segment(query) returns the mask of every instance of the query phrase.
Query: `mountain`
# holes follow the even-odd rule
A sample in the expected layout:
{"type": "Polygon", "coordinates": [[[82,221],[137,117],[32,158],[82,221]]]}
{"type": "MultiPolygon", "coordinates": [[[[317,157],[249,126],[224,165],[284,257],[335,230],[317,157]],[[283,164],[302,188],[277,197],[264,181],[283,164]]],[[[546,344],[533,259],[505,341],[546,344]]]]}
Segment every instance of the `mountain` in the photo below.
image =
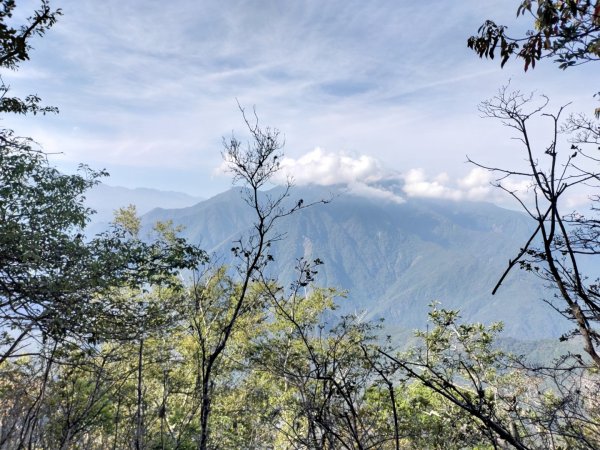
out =
{"type": "MultiPolygon", "coordinates": [[[[321,265],[317,284],[348,290],[348,298],[340,300],[342,313],[363,311],[368,319],[384,318],[388,328],[403,331],[426,326],[428,304],[438,300],[445,308],[460,309],[465,320],[488,323],[501,320],[505,323],[505,336],[519,339],[539,339],[555,337],[567,330],[569,324],[542,300],[553,296],[540,280],[529,274],[514,269],[496,295],[492,296],[491,291],[509,262],[525,241],[531,229],[530,219],[521,213],[500,208],[488,203],[414,199],[401,203],[352,195],[339,188],[313,187],[294,188],[294,198],[302,198],[307,202],[333,196],[333,201],[308,208],[281,221],[278,231],[286,233],[285,239],[274,246],[275,263],[272,267],[283,283],[293,279],[295,262],[298,257],[319,258],[326,264],[321,265]]],[[[142,218],[147,227],[156,221],[169,219],[185,227],[183,235],[219,257],[223,263],[230,261],[231,243],[251,229],[252,210],[242,201],[239,190],[233,189],[192,206],[178,209],[155,209],[142,218]]]]}
{"type": "Polygon", "coordinates": [[[87,229],[87,234],[92,235],[98,232],[105,230],[109,222],[113,219],[114,211],[121,207],[125,207],[133,203],[136,206],[138,214],[144,214],[157,207],[168,208],[181,208],[193,205],[201,201],[203,199],[178,192],[155,190],[157,189],[140,188],[132,189],[121,187],[112,186],[101,183],[86,192],[85,205],[97,212],[91,218],[92,220],[87,229]]]}

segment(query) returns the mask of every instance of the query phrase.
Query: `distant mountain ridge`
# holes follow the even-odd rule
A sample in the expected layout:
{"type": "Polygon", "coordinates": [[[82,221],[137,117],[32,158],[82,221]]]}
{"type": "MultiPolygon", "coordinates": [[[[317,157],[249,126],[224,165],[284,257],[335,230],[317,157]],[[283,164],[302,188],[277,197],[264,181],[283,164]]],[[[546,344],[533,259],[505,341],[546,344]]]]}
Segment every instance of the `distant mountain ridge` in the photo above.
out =
{"type": "Polygon", "coordinates": [[[114,212],[118,209],[132,204],[136,206],[138,214],[142,215],[157,207],[170,208],[181,208],[193,205],[203,200],[202,198],[191,196],[185,193],[145,188],[137,188],[133,189],[108,185],[101,182],[85,193],[85,204],[95,211],[87,231],[89,235],[105,230],[108,224],[114,218],[114,212]]]}
{"type": "MultiPolygon", "coordinates": [[[[319,258],[325,263],[320,269],[317,284],[348,290],[348,298],[341,300],[341,312],[365,311],[368,319],[384,318],[388,327],[401,330],[423,328],[426,324],[428,304],[439,300],[445,308],[459,309],[466,320],[489,323],[500,320],[505,322],[506,336],[519,339],[540,339],[557,336],[566,331],[568,324],[541,299],[553,296],[539,280],[529,274],[514,270],[496,296],[491,296],[491,290],[506,267],[507,262],[521,246],[531,230],[531,223],[525,215],[482,202],[460,202],[424,199],[410,199],[404,203],[356,196],[338,187],[329,188],[310,186],[294,188],[293,199],[302,198],[307,202],[335,196],[330,204],[313,206],[281,221],[278,231],[286,233],[286,239],[274,247],[275,262],[273,267],[282,282],[293,280],[295,260],[300,257],[319,258]]],[[[143,222],[148,226],[158,220],[171,220],[184,227],[183,235],[217,256],[225,263],[231,260],[230,250],[232,242],[251,229],[253,213],[241,198],[239,189],[232,189],[193,206],[177,209],[156,209],[143,216],[143,222]]]]}

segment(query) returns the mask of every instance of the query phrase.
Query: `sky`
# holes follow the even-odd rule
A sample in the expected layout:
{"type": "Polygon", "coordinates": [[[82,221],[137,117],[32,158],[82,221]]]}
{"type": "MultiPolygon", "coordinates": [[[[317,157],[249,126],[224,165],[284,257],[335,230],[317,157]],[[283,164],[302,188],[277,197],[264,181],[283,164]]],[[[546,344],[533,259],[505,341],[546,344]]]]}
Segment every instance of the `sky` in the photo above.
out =
{"type": "MultiPolygon", "coordinates": [[[[4,123],[22,135],[33,137],[51,156],[52,164],[70,173],[81,163],[111,172],[106,184],[178,191],[204,198],[229,188],[232,179],[224,172],[221,151],[224,136],[248,137],[238,104],[249,112],[255,109],[261,125],[277,128],[285,139],[284,170],[294,177],[296,183],[345,184],[358,193],[401,201],[413,196],[479,200],[491,198],[490,174],[466,163],[466,155],[487,165],[510,166],[523,161],[522,150],[498,121],[482,118],[476,106],[510,81],[511,88],[550,96],[552,109],[572,101],[569,111],[591,112],[598,104],[592,97],[598,69],[589,64],[562,72],[548,59],[525,74],[521,62],[510,62],[501,70],[498,61],[480,60],[466,45],[466,40],[488,17],[508,26],[516,34],[530,24],[526,18],[515,19],[517,1],[493,0],[429,1],[287,0],[169,0],[51,0],[51,5],[64,13],[44,37],[34,39],[30,62],[2,76],[17,96],[34,92],[61,111],[57,116],[4,118],[4,123]],[[391,179],[398,179],[404,188],[401,194],[381,190],[376,183],[391,179]]],[[[38,1],[19,1],[16,19],[27,17],[38,1]]],[[[547,123],[536,124],[542,146],[547,123]]]]}

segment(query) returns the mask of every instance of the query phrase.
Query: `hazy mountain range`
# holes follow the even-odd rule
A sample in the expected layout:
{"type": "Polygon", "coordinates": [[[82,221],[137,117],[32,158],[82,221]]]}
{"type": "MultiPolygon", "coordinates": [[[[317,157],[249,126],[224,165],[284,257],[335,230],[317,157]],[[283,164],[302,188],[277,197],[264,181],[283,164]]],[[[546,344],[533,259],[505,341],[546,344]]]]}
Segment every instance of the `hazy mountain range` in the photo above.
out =
{"type": "MultiPolygon", "coordinates": [[[[525,215],[486,203],[444,201],[440,200],[410,199],[403,203],[352,195],[341,188],[299,187],[294,190],[294,199],[302,198],[307,202],[334,196],[330,203],[309,208],[282,220],[278,231],[286,233],[286,238],[274,247],[275,262],[272,267],[284,284],[293,279],[295,261],[298,257],[319,258],[323,261],[316,284],[348,290],[348,298],[340,300],[341,312],[363,312],[368,319],[384,318],[389,329],[404,330],[425,327],[429,302],[440,301],[444,307],[460,309],[465,320],[487,322],[504,320],[506,336],[521,339],[538,339],[559,336],[569,325],[541,299],[553,296],[536,277],[516,270],[511,274],[497,295],[492,296],[491,291],[510,259],[522,245],[531,229],[531,222],[525,215]]],[[[251,229],[252,210],[242,201],[239,189],[233,189],[189,207],[154,209],[142,217],[147,226],[158,220],[172,220],[175,224],[184,226],[183,235],[213,254],[224,264],[231,260],[230,250],[232,242],[251,229]]]]}
{"type": "Polygon", "coordinates": [[[136,206],[138,214],[142,215],[157,207],[168,208],[181,208],[193,205],[201,201],[203,199],[179,192],[167,191],[145,188],[137,188],[133,189],[122,187],[112,186],[100,183],[85,193],[85,202],[88,207],[92,208],[95,212],[87,232],[92,235],[107,228],[109,222],[113,219],[115,210],[132,204],[136,206]]]}

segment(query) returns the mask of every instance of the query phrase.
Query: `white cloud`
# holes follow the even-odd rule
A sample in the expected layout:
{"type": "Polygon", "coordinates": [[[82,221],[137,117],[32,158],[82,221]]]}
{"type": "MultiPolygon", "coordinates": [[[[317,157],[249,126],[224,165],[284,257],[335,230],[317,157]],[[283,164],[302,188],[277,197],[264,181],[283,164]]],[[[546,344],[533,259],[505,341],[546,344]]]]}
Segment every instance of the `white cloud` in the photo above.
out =
{"type": "Polygon", "coordinates": [[[449,187],[444,185],[443,181],[448,181],[446,176],[442,175],[430,180],[428,180],[423,169],[411,169],[403,176],[405,183],[403,189],[406,194],[410,197],[415,197],[438,198],[444,199],[459,200],[463,197],[463,193],[457,189],[449,187]]]}
{"type": "Polygon", "coordinates": [[[471,170],[468,175],[458,181],[458,184],[462,187],[468,189],[481,187],[483,185],[488,185],[493,179],[492,175],[489,170],[478,167],[471,170]]]}
{"type": "MultiPolygon", "coordinates": [[[[295,185],[318,185],[323,186],[342,185],[346,187],[346,192],[357,196],[382,199],[398,203],[404,203],[403,197],[392,191],[376,184],[380,182],[391,181],[401,181],[400,175],[396,172],[384,169],[381,161],[366,155],[358,155],[354,156],[343,152],[327,152],[319,147],[297,158],[284,157],[281,162],[281,169],[276,175],[273,181],[277,184],[291,179],[295,185]]],[[[214,174],[228,174],[228,164],[225,160],[221,165],[214,170],[214,174]]]]}
{"type": "Polygon", "coordinates": [[[521,196],[525,196],[531,193],[533,193],[532,188],[532,180],[527,178],[519,180],[512,179],[510,178],[506,178],[498,183],[504,188],[509,191],[521,196]]]}
{"type": "Polygon", "coordinates": [[[312,184],[326,185],[360,183],[370,183],[382,180],[391,174],[384,171],[379,161],[373,157],[365,155],[352,156],[341,152],[327,152],[320,148],[315,149],[298,158],[284,157],[281,163],[282,173],[293,177],[295,183],[299,185],[312,184]]]}
{"type": "MultiPolygon", "coordinates": [[[[452,179],[445,172],[433,177],[428,177],[423,169],[419,168],[409,170],[403,177],[405,183],[403,189],[407,196],[412,197],[419,197],[445,199],[457,201],[461,200],[480,201],[502,201],[502,192],[493,186],[494,177],[491,172],[482,168],[477,167],[470,170],[467,175],[461,178],[452,179]]],[[[514,183],[509,180],[505,180],[511,187],[523,189],[522,183],[514,183]]]]}
{"type": "MultiPolygon", "coordinates": [[[[491,185],[494,180],[493,174],[483,168],[474,168],[461,178],[453,178],[445,172],[429,177],[423,168],[411,169],[403,173],[388,169],[382,161],[364,154],[354,155],[343,152],[328,152],[320,148],[315,149],[296,158],[286,157],[281,160],[281,170],[274,179],[274,183],[282,183],[291,178],[296,185],[308,185],[312,184],[324,186],[345,185],[348,193],[365,197],[383,199],[399,203],[406,201],[402,192],[409,198],[433,198],[457,201],[465,200],[476,201],[502,201],[503,193],[491,185]]],[[[528,186],[522,181],[503,180],[505,186],[524,192],[528,186]]],[[[227,174],[227,163],[224,162],[213,173],[218,174],[227,174]]]]}
{"type": "MultiPolygon", "coordinates": [[[[446,174],[442,173],[436,176],[429,177],[423,169],[411,169],[402,176],[404,183],[403,189],[408,198],[433,198],[457,201],[482,201],[495,203],[503,207],[521,209],[521,205],[506,191],[512,192],[526,205],[530,207],[534,205],[534,197],[535,193],[532,187],[532,179],[512,177],[499,179],[493,172],[477,167],[472,169],[463,177],[452,179],[446,174]],[[498,185],[505,189],[499,189],[498,185]]],[[[564,205],[568,208],[576,209],[589,205],[590,192],[585,190],[571,190],[563,199],[564,205]]]]}
{"type": "Polygon", "coordinates": [[[464,178],[458,180],[458,186],[463,190],[465,198],[469,200],[491,200],[493,193],[493,187],[491,184],[493,180],[493,174],[489,171],[480,167],[476,167],[469,172],[464,178]]]}
{"type": "Polygon", "coordinates": [[[349,193],[360,196],[378,198],[400,203],[404,201],[402,197],[391,191],[374,185],[379,182],[399,178],[398,173],[385,169],[380,161],[373,157],[365,155],[352,155],[342,152],[328,152],[319,147],[297,158],[288,157],[282,158],[281,169],[276,181],[281,182],[290,177],[296,185],[302,185],[313,184],[327,186],[343,184],[347,186],[349,193]]]}
{"type": "MultiPolygon", "coordinates": [[[[415,168],[402,173],[388,169],[382,161],[364,154],[354,155],[343,152],[328,152],[320,148],[316,148],[296,158],[284,157],[281,162],[281,169],[274,178],[275,184],[281,184],[292,178],[294,184],[302,186],[312,184],[323,186],[342,185],[346,187],[348,193],[364,197],[383,199],[399,203],[405,202],[406,198],[431,198],[455,201],[489,201],[510,206],[511,197],[495,186],[497,180],[492,172],[479,167],[472,168],[464,177],[451,177],[446,171],[429,177],[423,168],[415,168]]],[[[514,180],[506,177],[501,184],[505,188],[527,198],[531,193],[529,180],[514,180]]],[[[214,171],[215,176],[228,174],[228,163],[224,161],[214,171]]]]}
{"type": "MultiPolygon", "coordinates": [[[[362,154],[354,155],[343,152],[328,152],[320,148],[315,149],[296,158],[286,157],[282,159],[281,170],[274,179],[275,184],[286,182],[290,177],[296,185],[318,185],[322,186],[343,185],[347,194],[399,203],[403,203],[412,198],[428,198],[455,201],[480,201],[491,202],[509,208],[520,209],[520,205],[505,191],[498,188],[498,183],[505,189],[514,193],[527,205],[532,205],[534,192],[529,179],[507,178],[499,180],[494,173],[480,167],[473,167],[465,176],[453,177],[444,171],[430,177],[423,168],[414,168],[402,173],[388,169],[383,162],[373,157],[362,154]]],[[[568,208],[580,207],[589,203],[589,193],[573,192],[563,199],[568,208]]],[[[228,173],[227,163],[223,162],[213,173],[221,176],[228,173]]]]}
{"type": "Polygon", "coordinates": [[[368,185],[364,183],[353,183],[348,186],[349,193],[362,197],[373,198],[390,201],[398,204],[403,203],[406,201],[404,198],[391,191],[379,187],[373,186],[368,185]]]}

